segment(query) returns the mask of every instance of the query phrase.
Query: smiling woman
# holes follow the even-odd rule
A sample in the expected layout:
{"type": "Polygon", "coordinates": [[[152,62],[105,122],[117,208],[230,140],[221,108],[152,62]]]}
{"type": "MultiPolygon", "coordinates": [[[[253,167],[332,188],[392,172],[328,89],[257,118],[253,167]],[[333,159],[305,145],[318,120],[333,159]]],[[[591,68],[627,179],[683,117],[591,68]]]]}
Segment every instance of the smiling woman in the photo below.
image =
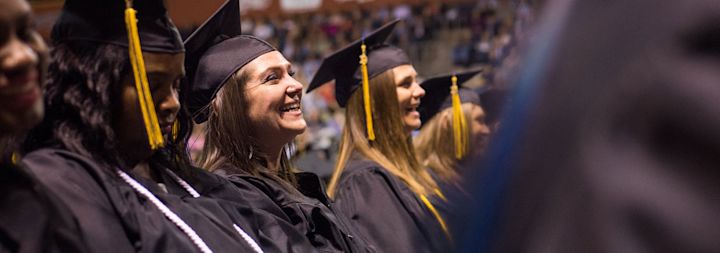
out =
{"type": "Polygon", "coordinates": [[[3,7],[0,13],[0,46],[0,65],[1,69],[0,76],[0,133],[15,133],[28,129],[39,122],[43,115],[43,109],[40,90],[41,82],[44,78],[44,69],[46,62],[47,48],[31,25],[30,7],[26,2],[19,0],[13,0],[2,3],[3,7]]]}
{"type": "Polygon", "coordinates": [[[302,85],[293,77],[294,71],[289,61],[270,44],[253,36],[239,35],[239,18],[222,21],[219,14],[212,17],[185,42],[188,52],[188,81],[183,87],[188,98],[186,105],[196,123],[207,122],[204,148],[197,161],[200,166],[228,178],[236,187],[235,191],[215,191],[209,195],[236,203],[241,203],[247,199],[253,199],[252,206],[266,214],[283,228],[283,224],[291,224],[291,229],[267,229],[265,234],[275,243],[282,243],[281,248],[296,252],[371,252],[371,250],[347,223],[345,217],[336,216],[317,176],[313,174],[297,172],[293,167],[287,154],[287,146],[307,128],[301,109],[302,85]]]}
{"type": "Polygon", "coordinates": [[[412,145],[411,131],[420,127],[421,121],[417,109],[426,91],[417,83],[417,74],[408,57],[401,49],[384,43],[398,21],[395,21],[382,27],[360,40],[354,42],[326,58],[311,82],[308,92],[335,79],[335,94],[339,105],[346,107],[344,126],[336,166],[328,187],[328,194],[335,199],[337,209],[352,221],[362,236],[382,252],[448,252],[447,237],[441,233],[446,224],[426,197],[433,195],[437,186],[433,179],[419,164],[412,145]]]}
{"type": "Polygon", "coordinates": [[[41,85],[44,80],[47,48],[30,24],[32,19],[29,4],[23,0],[0,0],[0,215],[0,252],[85,252],[81,237],[77,235],[78,229],[77,224],[67,210],[67,206],[32,174],[27,172],[18,162],[15,140],[40,121],[43,116],[43,106],[41,96],[41,85]]]}

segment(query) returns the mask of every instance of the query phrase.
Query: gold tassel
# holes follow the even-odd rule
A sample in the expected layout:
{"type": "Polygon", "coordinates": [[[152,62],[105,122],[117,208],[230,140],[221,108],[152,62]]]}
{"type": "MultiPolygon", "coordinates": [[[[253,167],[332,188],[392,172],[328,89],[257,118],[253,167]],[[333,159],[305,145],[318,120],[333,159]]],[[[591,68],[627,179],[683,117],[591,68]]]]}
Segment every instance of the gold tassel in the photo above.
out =
{"type": "Polygon", "coordinates": [[[360,60],[362,76],[362,84],[364,104],[365,113],[368,138],[371,142],[375,140],[375,136],[373,126],[372,112],[371,110],[369,86],[368,70],[367,66],[368,60],[366,53],[366,46],[363,41],[361,48],[362,52],[360,56],[360,60]]]}
{"type": "Polygon", "coordinates": [[[164,146],[164,140],[159,125],[152,96],[150,92],[147,76],[141,49],[137,25],[136,12],[132,7],[132,0],[125,0],[126,4],[125,16],[125,20],[129,41],[129,54],[134,76],[135,83],[139,102],[150,146],[153,151],[164,146]]]}
{"type": "Polygon", "coordinates": [[[439,223],[443,231],[448,238],[451,239],[450,233],[448,229],[445,221],[440,214],[425,195],[420,195],[420,197],[422,201],[435,217],[439,223]]]}
{"type": "Polygon", "coordinates": [[[436,195],[442,200],[446,202],[447,202],[447,199],[445,195],[437,188],[436,188],[433,190],[436,195]]]}
{"type": "Polygon", "coordinates": [[[458,88],[457,83],[457,78],[454,74],[451,79],[452,83],[451,89],[451,93],[453,118],[453,129],[455,145],[455,154],[457,159],[461,159],[466,153],[467,144],[468,140],[467,131],[467,126],[465,116],[462,110],[462,104],[460,100],[458,88]]]}
{"type": "Polygon", "coordinates": [[[11,157],[11,162],[13,165],[17,165],[17,163],[18,163],[20,159],[20,155],[16,152],[12,152],[11,157]]]}
{"type": "Polygon", "coordinates": [[[172,127],[172,140],[176,141],[179,134],[180,129],[180,125],[178,120],[175,120],[172,127]]]}

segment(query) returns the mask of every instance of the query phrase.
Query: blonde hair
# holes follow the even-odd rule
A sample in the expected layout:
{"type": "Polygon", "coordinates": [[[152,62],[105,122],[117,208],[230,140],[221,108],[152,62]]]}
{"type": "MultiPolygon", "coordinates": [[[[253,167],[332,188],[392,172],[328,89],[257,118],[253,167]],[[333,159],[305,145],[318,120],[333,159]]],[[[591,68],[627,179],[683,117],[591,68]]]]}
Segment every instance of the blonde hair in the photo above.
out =
{"type": "MultiPolygon", "coordinates": [[[[416,153],[423,166],[429,168],[438,176],[439,180],[445,182],[456,183],[460,181],[457,169],[459,160],[456,156],[454,141],[447,141],[454,139],[453,131],[453,108],[451,107],[440,111],[426,123],[415,138],[414,141],[416,153]]],[[[472,119],[471,112],[474,105],[470,103],[464,103],[461,108],[466,119],[472,119]]],[[[465,150],[470,150],[472,138],[469,138],[465,145],[465,150]]],[[[470,128],[465,128],[467,136],[470,136],[470,128]]]]}
{"type": "Polygon", "coordinates": [[[434,180],[420,165],[416,158],[411,138],[407,132],[401,119],[403,113],[398,101],[393,70],[389,70],[369,80],[372,112],[376,139],[370,142],[366,136],[364,106],[362,92],[356,91],[350,97],[345,111],[346,119],[342,134],[337,162],[328,186],[328,196],[334,198],[340,178],[348,161],[355,152],[367,159],[377,163],[389,172],[403,181],[415,194],[422,195],[432,193],[437,186],[434,180]]]}

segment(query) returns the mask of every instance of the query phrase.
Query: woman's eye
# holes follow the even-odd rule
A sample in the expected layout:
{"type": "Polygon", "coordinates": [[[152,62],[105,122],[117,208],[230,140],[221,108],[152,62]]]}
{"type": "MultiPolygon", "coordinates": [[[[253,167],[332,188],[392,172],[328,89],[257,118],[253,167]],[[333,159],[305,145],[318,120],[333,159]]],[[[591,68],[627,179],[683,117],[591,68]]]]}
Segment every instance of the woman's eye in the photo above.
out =
{"type": "Polygon", "coordinates": [[[148,84],[151,92],[157,92],[162,86],[162,84],[157,80],[148,80],[148,84]]]}
{"type": "Polygon", "coordinates": [[[172,86],[173,90],[177,92],[180,92],[181,88],[181,79],[177,79],[173,82],[172,86]]]}
{"type": "Polygon", "coordinates": [[[294,75],[297,73],[293,70],[291,70],[288,72],[289,76],[294,77],[294,75]]]}
{"type": "Polygon", "coordinates": [[[269,75],[268,75],[265,80],[264,82],[267,82],[272,81],[278,79],[277,75],[274,73],[269,75]]]}
{"type": "Polygon", "coordinates": [[[26,42],[31,42],[35,39],[34,38],[33,30],[28,28],[25,28],[18,30],[18,37],[22,40],[26,42]]]}

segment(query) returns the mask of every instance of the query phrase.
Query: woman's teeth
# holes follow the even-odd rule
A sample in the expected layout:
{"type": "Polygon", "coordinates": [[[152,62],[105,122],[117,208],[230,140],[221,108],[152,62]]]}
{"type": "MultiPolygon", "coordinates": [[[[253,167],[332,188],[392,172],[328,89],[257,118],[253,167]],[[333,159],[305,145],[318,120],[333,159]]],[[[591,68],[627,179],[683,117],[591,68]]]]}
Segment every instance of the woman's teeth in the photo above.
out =
{"type": "Polygon", "coordinates": [[[285,106],[281,108],[281,112],[287,112],[291,111],[298,110],[300,109],[300,105],[299,103],[295,103],[293,104],[292,104],[285,106]]]}

